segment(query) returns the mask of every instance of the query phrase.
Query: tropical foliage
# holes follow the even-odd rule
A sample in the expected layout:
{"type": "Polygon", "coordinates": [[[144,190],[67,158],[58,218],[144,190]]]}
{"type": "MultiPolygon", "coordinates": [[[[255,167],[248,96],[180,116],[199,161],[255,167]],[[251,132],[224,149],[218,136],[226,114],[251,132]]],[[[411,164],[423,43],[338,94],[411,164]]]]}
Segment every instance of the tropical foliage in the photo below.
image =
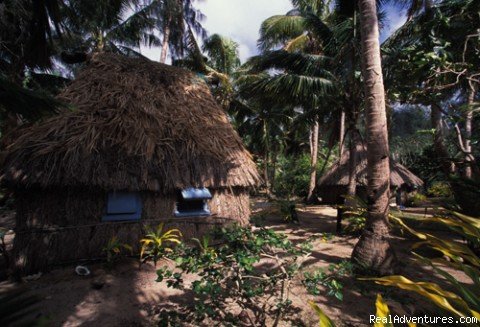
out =
{"type": "Polygon", "coordinates": [[[268,229],[261,228],[253,231],[249,228],[232,227],[219,230],[211,236],[218,246],[211,246],[207,241],[197,242],[197,246],[182,245],[175,248],[167,257],[175,261],[175,270],[164,266],[157,271],[158,282],[166,282],[167,286],[177,289],[191,291],[194,299],[179,312],[171,312],[166,315],[171,324],[190,321],[199,324],[212,320],[228,324],[269,325],[274,326],[291,318],[291,307],[290,290],[293,280],[310,254],[311,244],[307,243],[294,244],[283,235],[268,229]],[[196,274],[195,280],[187,285],[184,281],[186,274],[196,274]],[[265,261],[270,263],[269,268],[265,268],[265,261]]]}
{"type": "Polygon", "coordinates": [[[424,257],[417,253],[414,253],[417,263],[429,267],[447,281],[450,291],[433,282],[426,281],[416,282],[402,276],[388,276],[374,279],[375,283],[383,285],[396,287],[419,294],[429,300],[443,311],[459,317],[474,317],[480,321],[480,260],[478,256],[478,246],[480,238],[480,225],[478,219],[452,211],[449,215],[422,219],[424,223],[435,223],[445,226],[470,242],[467,244],[462,241],[449,240],[443,239],[428,233],[419,232],[409,227],[403,219],[391,215],[391,219],[409,233],[417,237],[420,241],[413,246],[413,250],[426,246],[439,252],[444,256],[432,259],[424,257]],[[468,286],[460,282],[452,274],[451,270],[462,272],[472,281],[468,286]]]}
{"type": "Polygon", "coordinates": [[[155,267],[156,267],[158,260],[165,256],[168,253],[173,251],[172,247],[169,246],[170,244],[175,245],[181,244],[182,233],[177,229],[171,229],[164,231],[164,223],[160,223],[155,230],[150,227],[146,226],[146,233],[144,237],[140,241],[141,244],[140,257],[141,264],[146,262],[150,260],[153,261],[155,267]]]}

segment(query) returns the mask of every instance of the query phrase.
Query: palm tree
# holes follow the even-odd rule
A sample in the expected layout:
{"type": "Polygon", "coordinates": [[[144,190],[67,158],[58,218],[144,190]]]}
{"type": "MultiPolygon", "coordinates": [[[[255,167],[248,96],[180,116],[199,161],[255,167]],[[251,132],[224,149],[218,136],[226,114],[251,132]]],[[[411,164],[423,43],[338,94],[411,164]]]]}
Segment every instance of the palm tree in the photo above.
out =
{"type": "Polygon", "coordinates": [[[381,64],[379,38],[379,31],[377,15],[377,8],[375,0],[359,0],[362,53],[362,74],[364,78],[364,83],[367,139],[368,211],[366,226],[359,241],[354,248],[351,259],[367,271],[379,274],[393,274],[396,262],[396,256],[389,242],[389,228],[388,224],[390,179],[388,137],[383,78],[381,64]]]}
{"type": "Polygon", "coordinates": [[[156,0],[151,1],[147,4],[141,3],[137,0],[124,0],[105,2],[77,0],[72,0],[67,2],[63,10],[64,18],[63,23],[68,31],[69,38],[65,39],[62,45],[64,52],[62,58],[69,63],[75,63],[75,60],[69,60],[72,56],[67,55],[71,53],[85,53],[109,51],[127,55],[142,56],[134,48],[139,47],[142,43],[148,46],[160,45],[160,39],[154,34],[157,22],[151,15],[152,8],[155,6],[156,0]]]}
{"type": "Polygon", "coordinates": [[[203,52],[208,56],[210,65],[215,70],[224,74],[231,75],[235,72],[236,69],[240,67],[241,62],[240,62],[238,49],[239,47],[238,43],[231,39],[227,37],[218,34],[214,34],[204,40],[202,48],[203,52]]]}
{"type": "Polygon", "coordinates": [[[229,114],[232,116],[234,125],[250,151],[261,160],[263,171],[263,176],[266,195],[269,197],[271,193],[271,187],[275,177],[275,170],[276,158],[278,154],[285,146],[289,126],[292,122],[293,118],[293,108],[288,106],[274,105],[265,99],[257,98],[258,99],[251,98],[247,101],[238,97],[233,100],[229,109],[229,114]]]}
{"type": "Polygon", "coordinates": [[[27,0],[18,0],[16,1],[3,1],[1,6],[0,15],[0,38],[1,42],[0,51],[0,71],[10,79],[17,81],[23,77],[25,67],[33,69],[43,69],[52,67],[51,56],[53,52],[53,43],[54,38],[62,34],[63,31],[61,11],[64,5],[64,1],[60,0],[31,1],[27,0]]]}
{"type": "Polygon", "coordinates": [[[152,13],[157,20],[157,27],[162,35],[160,62],[165,63],[169,52],[176,58],[183,56],[185,48],[188,43],[188,34],[194,32],[204,38],[206,37],[206,32],[200,23],[204,17],[200,11],[194,8],[193,4],[195,0],[155,0],[152,13]]]}
{"type": "Polygon", "coordinates": [[[233,78],[241,64],[238,51],[238,45],[234,40],[218,34],[214,34],[204,40],[202,48],[199,46],[193,31],[188,31],[188,40],[187,55],[181,58],[173,60],[172,64],[176,66],[180,66],[191,70],[203,76],[205,80],[209,85],[213,95],[219,104],[221,104],[227,111],[234,96],[234,91],[233,78]]]}
{"type": "Polygon", "coordinates": [[[325,108],[321,104],[325,102],[326,95],[332,84],[332,76],[324,67],[327,60],[323,55],[309,55],[296,52],[292,53],[285,51],[271,51],[250,59],[244,67],[246,73],[237,80],[240,93],[244,98],[261,98],[265,103],[303,108],[309,118],[308,123],[311,124],[310,133],[311,170],[307,201],[312,201],[316,180],[319,133],[319,122],[325,108]]]}

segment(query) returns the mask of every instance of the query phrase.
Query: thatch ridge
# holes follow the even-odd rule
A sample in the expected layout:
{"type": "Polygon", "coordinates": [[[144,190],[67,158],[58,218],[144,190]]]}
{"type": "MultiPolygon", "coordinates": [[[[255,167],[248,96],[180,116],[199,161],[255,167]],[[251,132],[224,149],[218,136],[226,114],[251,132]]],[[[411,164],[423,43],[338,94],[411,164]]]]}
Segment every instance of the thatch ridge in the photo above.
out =
{"type": "MultiPolygon", "coordinates": [[[[347,186],[349,181],[349,169],[350,151],[345,151],[341,159],[335,162],[332,166],[320,179],[318,185],[323,186],[334,185],[347,186]]],[[[398,187],[404,184],[412,186],[423,186],[423,181],[404,166],[390,159],[390,185],[398,187]]],[[[356,176],[357,184],[367,186],[367,156],[366,149],[364,145],[357,146],[357,157],[356,176]]]]}
{"type": "Polygon", "coordinates": [[[216,188],[229,187],[251,187],[258,183],[259,177],[250,155],[245,149],[240,138],[229,122],[224,111],[214,100],[206,84],[192,73],[186,70],[141,59],[133,59],[111,54],[101,54],[93,57],[90,63],[58,98],[74,106],[75,110],[61,114],[35,126],[24,129],[19,137],[6,150],[2,181],[18,187],[37,187],[94,186],[109,190],[144,190],[160,192],[169,192],[178,188],[204,186],[216,188]]]}

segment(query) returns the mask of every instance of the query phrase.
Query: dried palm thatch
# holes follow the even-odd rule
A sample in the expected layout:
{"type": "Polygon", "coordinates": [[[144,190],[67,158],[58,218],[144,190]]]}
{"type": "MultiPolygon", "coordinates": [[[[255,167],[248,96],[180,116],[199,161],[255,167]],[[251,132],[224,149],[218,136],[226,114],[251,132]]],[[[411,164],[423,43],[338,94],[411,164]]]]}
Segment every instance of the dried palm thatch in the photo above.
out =
{"type": "MultiPolygon", "coordinates": [[[[323,175],[319,181],[319,186],[348,186],[349,178],[349,171],[350,151],[345,151],[343,156],[340,161],[335,162],[329,170],[323,175]]],[[[415,186],[419,187],[424,185],[423,181],[404,166],[390,159],[390,185],[392,186],[399,187],[405,184],[411,187],[415,186]]],[[[357,146],[356,156],[357,155],[356,175],[357,185],[363,186],[367,186],[367,155],[365,145],[357,146]]]]}
{"type": "Polygon", "coordinates": [[[168,193],[176,189],[192,186],[218,188],[255,186],[259,180],[255,166],[239,137],[230,124],[224,111],[215,103],[206,84],[192,73],[185,70],[142,59],[133,59],[111,54],[94,55],[88,66],[60,95],[59,99],[72,105],[75,109],[22,131],[21,136],[6,148],[2,180],[6,183],[21,188],[87,186],[110,190],[150,191],[168,193]]]}

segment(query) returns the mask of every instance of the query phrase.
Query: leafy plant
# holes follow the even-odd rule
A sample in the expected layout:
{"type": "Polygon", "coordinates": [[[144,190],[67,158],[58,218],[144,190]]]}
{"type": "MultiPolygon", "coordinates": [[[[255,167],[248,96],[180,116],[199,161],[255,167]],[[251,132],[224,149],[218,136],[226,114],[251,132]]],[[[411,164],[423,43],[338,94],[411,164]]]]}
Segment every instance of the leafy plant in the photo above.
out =
{"type": "MultiPolygon", "coordinates": [[[[393,327],[393,324],[389,322],[390,311],[386,302],[385,302],[380,294],[377,294],[376,303],[375,302],[376,308],[376,312],[375,316],[376,318],[375,322],[373,326],[376,327],[393,327]]],[[[336,327],[335,323],[329,318],[317,304],[310,300],[309,302],[310,307],[314,310],[317,315],[319,319],[319,327],[336,327]]],[[[412,323],[408,323],[408,327],[413,327],[417,324],[412,323]]]]}
{"type": "Polygon", "coordinates": [[[107,257],[107,263],[109,266],[113,266],[113,265],[121,254],[121,250],[123,249],[129,251],[132,255],[133,251],[132,247],[128,244],[122,243],[118,240],[117,236],[112,236],[106,245],[102,250],[102,252],[106,253],[107,257]]]}
{"type": "Polygon", "coordinates": [[[5,238],[7,231],[7,229],[0,227],[0,254],[3,256],[7,267],[9,266],[9,257],[7,251],[7,247],[5,242],[5,238]]]}
{"type": "Polygon", "coordinates": [[[192,240],[198,244],[199,248],[202,252],[205,255],[209,255],[213,257],[215,257],[217,256],[216,251],[214,247],[210,246],[210,236],[208,235],[204,235],[201,240],[196,238],[192,238],[192,240]]]}
{"type": "MultiPolygon", "coordinates": [[[[438,274],[444,277],[452,291],[447,291],[437,284],[429,282],[415,282],[403,276],[390,276],[372,279],[379,285],[392,286],[416,293],[428,299],[442,310],[458,316],[471,316],[480,320],[480,258],[462,241],[439,238],[433,235],[416,231],[405,224],[403,220],[394,216],[390,216],[391,221],[395,222],[404,229],[421,240],[413,246],[413,249],[425,246],[440,252],[449,259],[439,258],[429,259],[414,253],[416,259],[419,263],[430,267],[438,274]],[[471,284],[467,286],[461,283],[450,273],[443,268],[448,267],[462,272],[471,279],[471,284]]],[[[450,215],[423,219],[423,221],[429,221],[439,223],[444,225],[468,240],[476,241],[480,240],[480,220],[453,211],[450,215]]]]}
{"type": "Polygon", "coordinates": [[[414,193],[413,195],[409,196],[408,201],[408,205],[414,207],[418,207],[425,203],[426,199],[427,200],[426,196],[420,193],[414,193]]]}
{"type": "Polygon", "coordinates": [[[163,267],[157,271],[158,282],[166,282],[167,286],[192,292],[194,300],[183,308],[188,314],[188,319],[194,320],[196,325],[206,321],[220,321],[226,325],[238,325],[240,320],[250,325],[265,325],[268,318],[270,326],[277,326],[279,322],[287,318],[291,307],[290,292],[290,284],[311,252],[311,243],[293,244],[286,236],[265,228],[253,229],[235,226],[221,229],[211,234],[222,243],[215,247],[210,246],[206,237],[202,241],[196,240],[197,246],[178,245],[168,256],[176,262],[175,270],[163,267]],[[184,274],[195,274],[195,280],[191,283],[184,283],[184,274]]]}
{"type": "Polygon", "coordinates": [[[181,244],[182,233],[177,229],[170,229],[166,231],[163,231],[164,223],[158,225],[157,230],[154,230],[148,226],[146,228],[146,233],[145,237],[140,240],[141,246],[140,256],[140,260],[141,264],[151,260],[154,262],[155,267],[156,267],[158,260],[166,254],[173,251],[171,247],[166,246],[166,244],[181,244]]]}
{"type": "Polygon", "coordinates": [[[316,314],[319,319],[319,326],[322,327],[333,327],[337,326],[335,324],[323,311],[315,302],[311,301],[307,302],[309,303],[310,307],[314,310],[316,314]]]}
{"type": "Polygon", "coordinates": [[[345,227],[344,232],[351,234],[360,234],[364,229],[366,223],[367,215],[367,203],[357,196],[350,196],[346,195],[346,204],[339,207],[344,210],[343,215],[343,219],[347,222],[347,226],[345,227]]]}
{"type": "Polygon", "coordinates": [[[296,208],[296,204],[294,201],[288,200],[277,200],[276,203],[279,209],[279,211],[284,220],[285,221],[289,223],[296,222],[298,222],[298,214],[296,208]]]}
{"type": "Polygon", "coordinates": [[[428,188],[427,193],[427,195],[433,197],[451,197],[452,195],[452,191],[449,184],[446,182],[435,182],[428,188]]]}
{"type": "Polygon", "coordinates": [[[298,196],[302,197],[306,196],[306,192],[308,189],[310,166],[310,157],[306,155],[299,156],[279,156],[277,170],[275,177],[275,181],[273,186],[275,194],[279,196],[286,197],[298,196]]]}
{"type": "Polygon", "coordinates": [[[302,282],[306,288],[309,293],[313,295],[318,295],[322,293],[319,287],[320,284],[328,289],[327,295],[333,296],[342,302],[343,298],[343,285],[339,279],[343,277],[352,275],[353,266],[351,262],[347,261],[342,261],[341,263],[335,264],[330,264],[327,270],[323,269],[318,269],[312,272],[304,272],[304,278],[302,282]]]}

